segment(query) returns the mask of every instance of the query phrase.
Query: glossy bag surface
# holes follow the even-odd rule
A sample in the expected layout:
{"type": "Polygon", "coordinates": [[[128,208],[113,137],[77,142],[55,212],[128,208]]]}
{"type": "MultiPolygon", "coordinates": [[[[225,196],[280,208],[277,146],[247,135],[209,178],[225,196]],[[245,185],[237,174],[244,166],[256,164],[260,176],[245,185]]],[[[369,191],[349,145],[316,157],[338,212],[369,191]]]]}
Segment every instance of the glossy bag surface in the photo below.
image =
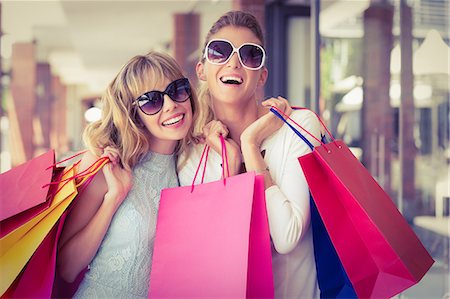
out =
{"type": "Polygon", "coordinates": [[[65,218],[68,208],[77,195],[90,181],[99,170],[108,162],[107,158],[100,158],[82,172],[78,172],[78,162],[61,170],[62,176],[55,182],[51,182],[56,186],[49,199],[50,206],[4,236],[0,240],[0,293],[4,297],[21,298],[25,297],[34,298],[49,298],[52,293],[53,284],[55,277],[57,243],[65,218]]]}
{"type": "Polygon", "coordinates": [[[410,287],[418,282],[425,274],[432,265],[434,261],[398,210],[388,195],[379,185],[343,142],[338,140],[321,146],[315,147],[313,152],[299,158],[303,170],[319,213],[337,253],[358,296],[362,298],[391,297],[410,287]]]}
{"type": "Polygon", "coordinates": [[[19,226],[26,222],[45,209],[50,205],[52,197],[48,196],[50,192],[51,187],[50,183],[57,168],[51,166],[55,164],[55,154],[53,149],[43,154],[5,172],[0,175],[0,237],[4,236],[19,226]]]}
{"type": "Polygon", "coordinates": [[[274,294],[269,231],[266,211],[263,178],[252,172],[226,178],[219,181],[196,185],[194,189],[190,186],[166,189],[162,190],[159,210],[149,292],[149,298],[173,297],[194,298],[210,298],[214,297],[231,298],[273,298],[274,294]]]}
{"type": "Polygon", "coordinates": [[[429,254],[388,195],[353,154],[344,142],[335,139],[329,134],[333,141],[326,144],[294,122],[294,124],[322,144],[315,147],[288,120],[293,121],[278,111],[270,109],[282,120],[305,142],[314,150],[310,153],[302,156],[298,159],[306,178],[316,209],[316,216],[319,216],[351,284],[357,296],[361,298],[387,298],[392,297],[415,284],[424,276],[434,262],[429,254]]]}

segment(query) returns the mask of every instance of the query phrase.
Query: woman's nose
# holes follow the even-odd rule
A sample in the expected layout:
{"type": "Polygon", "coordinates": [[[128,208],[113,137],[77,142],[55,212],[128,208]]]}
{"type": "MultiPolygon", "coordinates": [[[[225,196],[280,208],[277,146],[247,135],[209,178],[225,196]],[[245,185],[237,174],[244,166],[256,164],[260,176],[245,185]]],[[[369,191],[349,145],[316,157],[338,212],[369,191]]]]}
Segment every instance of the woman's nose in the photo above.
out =
{"type": "Polygon", "coordinates": [[[178,106],[177,102],[173,101],[166,93],[164,96],[164,103],[163,110],[166,111],[170,111],[174,109],[178,106]]]}
{"type": "Polygon", "coordinates": [[[239,55],[238,52],[234,52],[231,57],[227,63],[227,66],[234,68],[240,68],[241,66],[241,64],[238,55],[239,55]]]}

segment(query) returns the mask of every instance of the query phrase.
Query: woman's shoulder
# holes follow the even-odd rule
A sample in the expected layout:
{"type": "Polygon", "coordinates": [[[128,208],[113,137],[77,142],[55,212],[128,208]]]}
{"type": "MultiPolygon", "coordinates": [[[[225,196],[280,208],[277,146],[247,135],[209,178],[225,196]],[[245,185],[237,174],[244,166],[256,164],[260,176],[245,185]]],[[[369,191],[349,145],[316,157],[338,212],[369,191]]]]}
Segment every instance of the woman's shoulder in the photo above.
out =
{"type": "MultiPolygon", "coordinates": [[[[289,117],[292,121],[288,122],[304,136],[309,136],[309,134],[305,132],[305,130],[317,138],[320,138],[321,134],[321,126],[317,115],[312,111],[308,109],[294,109],[289,117]]],[[[292,142],[298,140],[297,134],[293,131],[291,127],[285,124],[274,134],[265,141],[264,146],[266,148],[279,148],[279,144],[299,144],[296,142],[292,142]]],[[[306,138],[314,143],[315,142],[312,138],[308,137],[306,138]]]]}
{"type": "Polygon", "coordinates": [[[306,123],[307,122],[319,123],[317,115],[311,110],[306,108],[305,109],[301,108],[303,109],[294,109],[291,114],[290,117],[291,118],[295,121],[298,122],[306,123]]]}
{"type": "Polygon", "coordinates": [[[84,154],[82,154],[79,166],[79,171],[82,171],[86,169],[99,159],[99,157],[89,150],[86,150],[84,154]]]}

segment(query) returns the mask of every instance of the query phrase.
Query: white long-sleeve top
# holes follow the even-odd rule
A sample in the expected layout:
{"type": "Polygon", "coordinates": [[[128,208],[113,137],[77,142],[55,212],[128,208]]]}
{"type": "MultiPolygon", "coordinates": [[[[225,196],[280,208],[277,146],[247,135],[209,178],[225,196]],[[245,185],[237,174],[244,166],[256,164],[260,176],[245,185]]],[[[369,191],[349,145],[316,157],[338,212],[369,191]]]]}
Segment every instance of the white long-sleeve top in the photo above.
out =
{"type": "MultiPolygon", "coordinates": [[[[264,159],[267,165],[274,184],[265,191],[267,212],[271,238],[273,244],[272,257],[276,298],[319,298],[313,247],[312,231],[310,223],[310,196],[308,186],[297,157],[311,152],[309,146],[294,133],[287,125],[283,125],[280,129],[264,141],[261,147],[261,151],[265,151],[264,159]]],[[[203,143],[193,146],[188,159],[179,171],[179,181],[182,186],[191,184],[204,147],[203,143]]],[[[320,138],[320,124],[317,118],[310,110],[295,110],[290,117],[315,136],[320,138]]],[[[204,183],[219,180],[222,174],[222,160],[221,155],[211,150],[209,154],[204,183]]],[[[197,177],[195,184],[200,183],[203,165],[197,177]]],[[[318,145],[317,141],[304,134],[314,146],[318,145]]],[[[182,163],[185,157],[183,155],[177,160],[182,163]]]]}

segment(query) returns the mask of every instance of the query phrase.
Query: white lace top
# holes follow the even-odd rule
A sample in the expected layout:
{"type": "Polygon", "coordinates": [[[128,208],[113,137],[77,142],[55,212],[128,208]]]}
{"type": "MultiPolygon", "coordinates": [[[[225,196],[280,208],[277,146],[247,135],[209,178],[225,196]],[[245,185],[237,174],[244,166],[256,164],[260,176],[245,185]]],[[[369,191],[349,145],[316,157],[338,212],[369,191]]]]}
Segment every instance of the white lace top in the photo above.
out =
{"type": "Polygon", "coordinates": [[[133,170],[134,177],[133,186],[127,197],[117,211],[111,222],[110,226],[99,249],[74,297],[75,298],[148,298],[149,282],[156,224],[160,195],[160,191],[164,188],[174,187],[178,186],[175,164],[175,157],[171,155],[165,155],[154,153],[148,153],[133,170]]]}

